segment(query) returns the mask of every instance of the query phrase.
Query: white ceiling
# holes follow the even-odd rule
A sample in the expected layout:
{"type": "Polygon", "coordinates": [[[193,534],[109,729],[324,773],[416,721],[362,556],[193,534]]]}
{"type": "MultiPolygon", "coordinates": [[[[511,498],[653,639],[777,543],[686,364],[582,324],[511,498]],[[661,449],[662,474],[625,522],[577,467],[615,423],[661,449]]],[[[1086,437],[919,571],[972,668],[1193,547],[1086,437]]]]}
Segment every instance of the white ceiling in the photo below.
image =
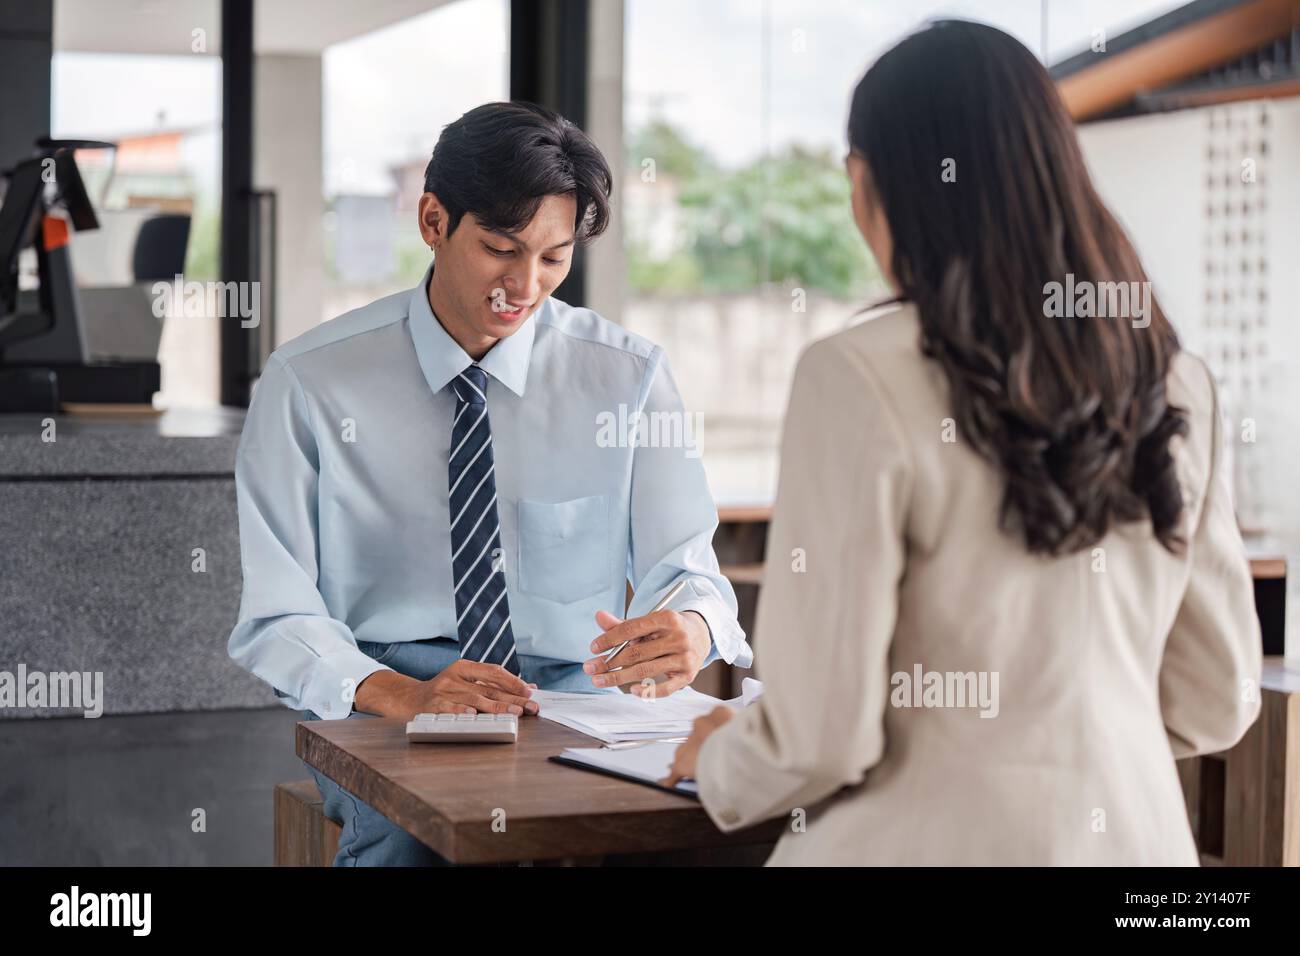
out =
{"type": "MultiPolygon", "coordinates": [[[[53,40],[54,51],[107,52],[162,54],[191,54],[195,29],[205,30],[206,53],[220,53],[220,0],[55,0],[53,40]]],[[[453,0],[254,0],[254,49],[257,54],[318,54],[326,47],[427,12],[453,0]]]]}

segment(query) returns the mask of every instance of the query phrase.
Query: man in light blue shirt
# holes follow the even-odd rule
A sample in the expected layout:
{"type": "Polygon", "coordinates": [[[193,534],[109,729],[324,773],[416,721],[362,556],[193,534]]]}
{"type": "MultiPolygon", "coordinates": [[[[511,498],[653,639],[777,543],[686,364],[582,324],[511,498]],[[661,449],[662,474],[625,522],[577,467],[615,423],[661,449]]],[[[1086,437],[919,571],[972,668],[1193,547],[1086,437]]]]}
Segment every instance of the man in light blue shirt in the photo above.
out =
{"type": "MultiPolygon", "coordinates": [[[[611,176],[603,158],[581,131],[557,115],[530,105],[497,103],[479,107],[445,129],[429,161],[418,226],[436,258],[418,285],[316,327],[274,351],[254,393],[237,455],[236,476],[244,581],[241,611],[228,645],[233,660],[270,683],[287,704],[322,720],[367,713],[408,719],[418,712],[536,713],[532,688],[596,691],[668,678],[654,693],[675,692],[716,658],[747,667],[753,658],[736,619],[736,599],[710,548],[717,516],[699,456],[698,440],[660,348],[594,314],[549,297],[568,271],[573,247],[597,236],[607,224],[611,176]],[[646,613],[679,580],[687,584],[666,610],[646,613]],[[630,638],[614,672],[602,662],[605,652],[630,638]],[[623,609],[629,580],[635,593],[625,621],[610,612],[623,609]]],[[[437,855],[317,772],[327,811],[345,820],[337,864],[437,863],[437,855]]]]}

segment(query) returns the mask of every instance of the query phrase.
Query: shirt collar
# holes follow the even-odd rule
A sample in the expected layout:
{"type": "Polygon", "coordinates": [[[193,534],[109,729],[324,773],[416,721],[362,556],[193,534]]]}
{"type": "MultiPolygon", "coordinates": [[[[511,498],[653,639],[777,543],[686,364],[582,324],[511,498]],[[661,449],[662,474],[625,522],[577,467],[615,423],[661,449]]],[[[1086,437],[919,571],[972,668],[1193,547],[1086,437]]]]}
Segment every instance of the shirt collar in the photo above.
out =
{"type": "MultiPolygon", "coordinates": [[[[427,290],[435,266],[431,262],[418,286],[413,290],[408,308],[409,326],[420,366],[431,389],[436,393],[446,387],[450,381],[474,361],[446,331],[435,316],[429,304],[427,290]]],[[[536,330],[538,307],[514,334],[498,341],[477,364],[518,396],[523,397],[536,330]]]]}

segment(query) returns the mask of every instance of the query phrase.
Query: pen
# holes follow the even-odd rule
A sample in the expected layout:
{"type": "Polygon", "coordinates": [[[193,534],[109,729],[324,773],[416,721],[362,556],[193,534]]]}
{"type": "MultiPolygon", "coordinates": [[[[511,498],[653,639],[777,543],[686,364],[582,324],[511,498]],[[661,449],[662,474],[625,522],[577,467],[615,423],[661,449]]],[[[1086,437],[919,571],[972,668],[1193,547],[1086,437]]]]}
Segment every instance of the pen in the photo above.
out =
{"type": "MultiPolygon", "coordinates": [[[[677,596],[687,583],[686,579],[682,579],[668,591],[668,593],[647,613],[654,613],[665,608],[671,600],[677,596]]],[[[628,645],[631,641],[625,641],[612,651],[605,659],[606,664],[612,662],[628,645]]]]}

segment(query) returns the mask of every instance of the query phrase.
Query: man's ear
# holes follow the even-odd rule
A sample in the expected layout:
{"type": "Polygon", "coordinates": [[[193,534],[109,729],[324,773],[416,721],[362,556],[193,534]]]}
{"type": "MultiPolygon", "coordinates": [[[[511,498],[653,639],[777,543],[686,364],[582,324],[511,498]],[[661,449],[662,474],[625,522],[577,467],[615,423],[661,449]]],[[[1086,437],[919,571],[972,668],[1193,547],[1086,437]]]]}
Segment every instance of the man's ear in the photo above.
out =
{"type": "Polygon", "coordinates": [[[424,192],[418,202],[418,225],[424,244],[433,248],[447,240],[449,218],[448,212],[436,195],[431,192],[424,192]]]}

